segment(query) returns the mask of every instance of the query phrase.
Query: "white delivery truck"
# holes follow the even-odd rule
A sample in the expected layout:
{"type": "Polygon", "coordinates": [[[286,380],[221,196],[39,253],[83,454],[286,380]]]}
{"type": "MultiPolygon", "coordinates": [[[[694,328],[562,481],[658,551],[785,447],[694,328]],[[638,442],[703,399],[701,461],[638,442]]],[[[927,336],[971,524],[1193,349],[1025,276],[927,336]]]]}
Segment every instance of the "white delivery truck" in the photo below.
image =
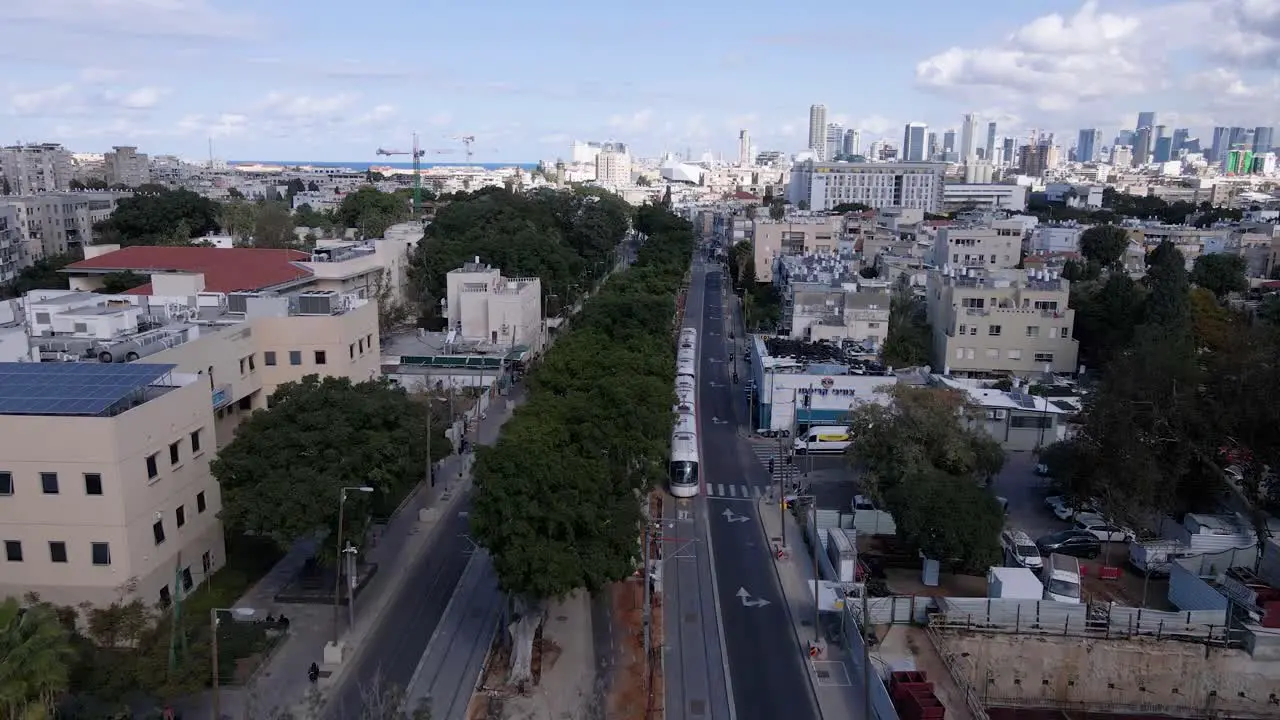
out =
{"type": "Polygon", "coordinates": [[[845,451],[852,442],[848,426],[813,426],[794,441],[794,450],[795,454],[818,453],[839,453],[845,451]]]}
{"type": "Polygon", "coordinates": [[[1079,562],[1077,558],[1055,553],[1045,558],[1042,574],[1044,587],[1043,600],[1077,604],[1081,604],[1081,575],[1079,562]]]}
{"type": "Polygon", "coordinates": [[[988,598],[1001,599],[1040,600],[1044,593],[1044,588],[1034,572],[1027,568],[991,567],[988,574],[988,598]]]}

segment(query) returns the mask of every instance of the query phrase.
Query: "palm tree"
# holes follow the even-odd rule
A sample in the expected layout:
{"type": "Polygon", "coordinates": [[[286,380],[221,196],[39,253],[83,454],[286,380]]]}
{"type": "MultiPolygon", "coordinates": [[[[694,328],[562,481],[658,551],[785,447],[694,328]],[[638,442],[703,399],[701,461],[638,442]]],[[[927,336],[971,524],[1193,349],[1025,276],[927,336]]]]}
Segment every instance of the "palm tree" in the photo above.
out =
{"type": "Polygon", "coordinates": [[[73,653],[69,633],[49,606],[42,604],[24,607],[13,597],[0,601],[0,715],[17,720],[46,720],[53,717],[54,708],[59,695],[67,690],[69,680],[69,666],[73,653]]]}

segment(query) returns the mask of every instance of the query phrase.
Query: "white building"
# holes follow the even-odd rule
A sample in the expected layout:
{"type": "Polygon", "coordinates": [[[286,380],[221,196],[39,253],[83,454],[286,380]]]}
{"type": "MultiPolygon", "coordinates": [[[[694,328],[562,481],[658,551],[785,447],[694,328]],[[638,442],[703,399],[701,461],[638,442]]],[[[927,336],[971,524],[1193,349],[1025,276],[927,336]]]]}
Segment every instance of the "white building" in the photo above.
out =
{"type": "Polygon", "coordinates": [[[478,257],[474,261],[449,272],[446,277],[445,315],[450,343],[466,342],[494,350],[524,346],[536,352],[544,345],[541,284],[539,278],[504,278],[498,269],[481,263],[478,257]]]}
{"type": "Polygon", "coordinates": [[[952,265],[958,268],[977,267],[993,269],[1007,269],[1015,267],[1020,259],[1022,233],[1018,226],[1004,221],[1000,227],[993,226],[953,226],[939,228],[936,237],[933,262],[936,266],[952,265]]]}
{"type": "Polygon", "coordinates": [[[17,273],[26,263],[26,248],[19,229],[19,222],[17,208],[11,205],[0,204],[0,283],[9,283],[14,279],[17,273]]]}
{"type": "Polygon", "coordinates": [[[1005,210],[1013,212],[1020,212],[1026,209],[1027,188],[1021,185],[989,184],[947,183],[943,192],[943,206],[945,210],[956,210],[967,206],[983,210],[1005,210]]]}
{"type": "Polygon", "coordinates": [[[627,186],[631,184],[631,158],[627,146],[621,143],[606,143],[595,156],[596,173],[596,180],[598,184],[614,187],[627,186]]]}
{"type": "Polygon", "coordinates": [[[136,147],[130,146],[114,146],[112,152],[105,153],[103,158],[105,177],[108,186],[122,185],[132,188],[136,188],[151,181],[150,166],[147,155],[138,153],[136,147]]]}
{"type": "Polygon", "coordinates": [[[20,195],[67,190],[74,173],[72,154],[59,144],[48,144],[17,145],[0,148],[0,175],[8,182],[10,194],[20,195]]]}
{"type": "Polygon", "coordinates": [[[1047,254],[1069,252],[1073,253],[1079,251],[1079,240],[1084,228],[1078,225],[1039,225],[1031,231],[1028,250],[1033,254],[1047,254]]]}
{"type": "Polygon", "coordinates": [[[594,164],[597,156],[602,151],[602,146],[600,142],[580,141],[576,140],[572,142],[570,150],[571,162],[577,164],[594,164]]]}
{"type": "Polygon", "coordinates": [[[899,207],[921,210],[925,212],[940,212],[943,195],[945,165],[940,163],[876,163],[856,162],[820,163],[809,160],[793,166],[788,191],[788,201],[793,204],[807,203],[810,210],[825,211],[844,203],[860,203],[874,208],[899,207]]]}

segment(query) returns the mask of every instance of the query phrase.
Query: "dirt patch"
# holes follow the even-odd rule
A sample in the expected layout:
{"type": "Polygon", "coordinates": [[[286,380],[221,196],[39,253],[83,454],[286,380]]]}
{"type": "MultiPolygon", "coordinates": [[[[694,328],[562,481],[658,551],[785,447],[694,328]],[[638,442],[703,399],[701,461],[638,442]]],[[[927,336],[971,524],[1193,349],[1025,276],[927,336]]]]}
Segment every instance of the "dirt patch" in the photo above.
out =
{"type": "Polygon", "coordinates": [[[644,652],[644,582],[640,577],[613,585],[610,592],[618,640],[618,657],[614,658],[615,669],[607,703],[607,717],[611,720],[647,720],[663,716],[662,700],[664,696],[661,669],[662,626],[660,602],[655,598],[652,609],[650,654],[647,659],[644,652]]]}

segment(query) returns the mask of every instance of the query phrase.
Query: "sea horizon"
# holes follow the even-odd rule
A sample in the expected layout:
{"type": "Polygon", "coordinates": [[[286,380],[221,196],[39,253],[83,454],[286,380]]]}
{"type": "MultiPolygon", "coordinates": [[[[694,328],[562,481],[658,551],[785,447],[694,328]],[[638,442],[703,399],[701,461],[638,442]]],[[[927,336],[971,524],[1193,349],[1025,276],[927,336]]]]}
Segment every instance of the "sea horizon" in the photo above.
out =
{"type": "MultiPolygon", "coordinates": [[[[244,160],[227,160],[230,165],[245,164],[288,166],[304,166],[348,169],[366,171],[373,167],[389,167],[400,169],[411,170],[414,165],[410,162],[393,162],[389,161],[375,162],[365,161],[361,162],[282,160],[244,160]]],[[[487,170],[516,167],[527,170],[536,169],[538,162],[422,162],[419,166],[423,168],[474,167],[481,167],[487,170]]]]}

